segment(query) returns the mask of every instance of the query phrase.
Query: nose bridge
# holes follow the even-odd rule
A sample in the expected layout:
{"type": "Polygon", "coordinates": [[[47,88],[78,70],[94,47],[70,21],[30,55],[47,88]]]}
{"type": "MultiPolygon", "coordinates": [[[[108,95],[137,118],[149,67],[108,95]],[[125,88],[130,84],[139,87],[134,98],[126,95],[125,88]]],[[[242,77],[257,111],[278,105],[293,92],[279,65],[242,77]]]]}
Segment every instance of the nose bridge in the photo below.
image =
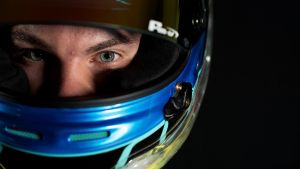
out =
{"type": "Polygon", "coordinates": [[[78,59],[75,58],[62,61],[61,76],[61,83],[59,87],[59,90],[58,95],[63,97],[78,96],[86,95],[90,93],[94,90],[93,80],[91,76],[87,66],[78,59]]]}

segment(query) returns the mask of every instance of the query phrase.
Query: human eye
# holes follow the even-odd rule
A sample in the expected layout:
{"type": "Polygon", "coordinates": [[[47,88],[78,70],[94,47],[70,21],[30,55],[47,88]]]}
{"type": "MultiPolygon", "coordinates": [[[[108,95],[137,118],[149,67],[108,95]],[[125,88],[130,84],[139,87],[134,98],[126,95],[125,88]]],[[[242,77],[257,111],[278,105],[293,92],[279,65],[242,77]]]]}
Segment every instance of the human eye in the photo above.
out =
{"type": "Polygon", "coordinates": [[[120,54],[117,53],[112,51],[102,51],[104,52],[100,52],[97,56],[96,61],[100,62],[101,63],[109,63],[117,61],[120,57],[120,54]]]}
{"type": "Polygon", "coordinates": [[[41,50],[37,49],[20,49],[14,53],[14,58],[15,58],[20,61],[38,62],[40,62],[44,61],[45,58],[48,54],[45,52],[41,50]]]}

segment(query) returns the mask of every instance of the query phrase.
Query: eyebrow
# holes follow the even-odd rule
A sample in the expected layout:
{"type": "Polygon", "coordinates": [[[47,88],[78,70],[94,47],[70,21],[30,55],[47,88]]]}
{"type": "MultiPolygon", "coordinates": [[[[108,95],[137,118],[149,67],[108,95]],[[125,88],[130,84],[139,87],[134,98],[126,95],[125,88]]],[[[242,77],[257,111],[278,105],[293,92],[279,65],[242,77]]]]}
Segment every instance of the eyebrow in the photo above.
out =
{"type": "MultiPolygon", "coordinates": [[[[86,53],[92,53],[97,52],[106,48],[114,46],[120,44],[129,44],[131,41],[131,39],[127,36],[120,32],[115,30],[108,30],[110,29],[106,30],[113,38],[109,40],[102,42],[101,42],[96,45],[91,47],[86,50],[86,53]]],[[[51,48],[46,42],[39,38],[29,33],[25,32],[21,30],[17,30],[19,31],[12,31],[12,36],[11,34],[12,39],[23,41],[35,46],[37,48],[43,49],[49,51],[51,51],[51,48]]]]}
{"type": "Polygon", "coordinates": [[[87,49],[86,52],[87,53],[92,53],[97,52],[106,48],[121,44],[127,44],[131,43],[131,39],[127,36],[123,34],[122,33],[115,30],[108,30],[110,29],[106,30],[113,38],[109,40],[102,42],[101,42],[98,44],[87,49]]]}
{"type": "Polygon", "coordinates": [[[28,33],[21,31],[12,31],[11,37],[16,40],[23,41],[35,46],[35,47],[46,50],[50,51],[51,47],[45,42],[41,39],[29,33],[28,33]]]}

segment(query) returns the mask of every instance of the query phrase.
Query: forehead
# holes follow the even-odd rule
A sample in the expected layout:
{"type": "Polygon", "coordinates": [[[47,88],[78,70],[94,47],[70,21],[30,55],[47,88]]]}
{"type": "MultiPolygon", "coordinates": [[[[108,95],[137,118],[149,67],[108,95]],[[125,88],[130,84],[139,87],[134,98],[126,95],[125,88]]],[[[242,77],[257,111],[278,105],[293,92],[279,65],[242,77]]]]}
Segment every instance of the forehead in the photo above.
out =
{"type": "Polygon", "coordinates": [[[12,31],[12,32],[23,33],[28,33],[34,35],[38,35],[47,37],[51,37],[48,35],[59,37],[70,37],[68,38],[77,37],[85,38],[84,37],[93,39],[110,38],[118,39],[123,41],[124,40],[129,41],[127,40],[138,38],[141,34],[140,32],[136,32],[129,30],[121,29],[117,29],[101,27],[80,26],[76,25],[40,25],[27,24],[23,25],[17,25],[13,26],[12,31]]]}
{"type": "Polygon", "coordinates": [[[16,25],[11,29],[14,31],[19,31],[38,34],[46,33],[48,34],[53,33],[60,34],[64,33],[81,34],[93,34],[93,35],[102,33],[101,34],[110,32],[109,30],[102,28],[98,28],[83,26],[64,25],[16,25]]]}

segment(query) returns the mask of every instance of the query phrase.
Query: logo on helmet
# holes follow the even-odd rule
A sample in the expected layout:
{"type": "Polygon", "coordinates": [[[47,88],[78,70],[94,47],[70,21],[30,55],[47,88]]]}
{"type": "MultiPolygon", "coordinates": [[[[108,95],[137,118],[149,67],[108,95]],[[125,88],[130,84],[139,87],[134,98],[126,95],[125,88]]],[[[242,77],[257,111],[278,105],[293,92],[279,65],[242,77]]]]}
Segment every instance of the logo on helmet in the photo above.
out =
{"type": "Polygon", "coordinates": [[[148,29],[151,32],[156,32],[160,34],[168,36],[172,38],[176,38],[177,39],[179,35],[179,34],[175,29],[168,27],[163,27],[163,23],[159,21],[154,20],[150,20],[149,22],[148,29]]]}

